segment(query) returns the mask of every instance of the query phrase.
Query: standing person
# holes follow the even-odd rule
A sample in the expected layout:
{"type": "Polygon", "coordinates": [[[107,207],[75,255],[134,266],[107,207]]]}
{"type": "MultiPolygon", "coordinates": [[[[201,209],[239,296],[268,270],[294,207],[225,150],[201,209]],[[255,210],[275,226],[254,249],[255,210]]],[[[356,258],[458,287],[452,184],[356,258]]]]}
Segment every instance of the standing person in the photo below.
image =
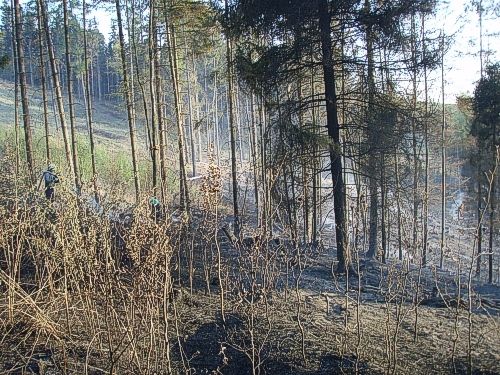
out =
{"type": "Polygon", "coordinates": [[[60,182],[59,178],[55,172],[55,165],[51,163],[48,166],[47,170],[43,172],[38,188],[39,190],[43,179],[45,186],[45,195],[48,200],[53,201],[54,201],[55,197],[55,184],[60,182]]]}
{"type": "Polygon", "coordinates": [[[160,222],[163,218],[163,211],[161,203],[157,197],[151,197],[149,201],[150,205],[151,213],[151,218],[155,220],[155,222],[160,222]]]}

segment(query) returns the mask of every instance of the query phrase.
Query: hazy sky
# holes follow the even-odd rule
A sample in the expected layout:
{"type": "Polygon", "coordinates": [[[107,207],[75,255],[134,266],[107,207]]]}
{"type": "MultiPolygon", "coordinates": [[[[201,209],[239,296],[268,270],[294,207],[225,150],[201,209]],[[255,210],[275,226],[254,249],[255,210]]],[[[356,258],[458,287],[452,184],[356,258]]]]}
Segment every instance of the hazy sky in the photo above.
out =
{"type": "MultiPolygon", "coordinates": [[[[445,93],[447,102],[453,102],[456,95],[465,93],[472,95],[475,84],[479,79],[480,75],[479,40],[479,18],[476,12],[465,12],[466,5],[471,3],[471,0],[451,0],[449,5],[442,5],[433,21],[433,26],[444,29],[446,35],[454,35],[454,42],[445,56],[445,93]]],[[[491,50],[492,54],[483,63],[500,61],[500,20],[491,14],[483,19],[483,50],[491,50]]]]}

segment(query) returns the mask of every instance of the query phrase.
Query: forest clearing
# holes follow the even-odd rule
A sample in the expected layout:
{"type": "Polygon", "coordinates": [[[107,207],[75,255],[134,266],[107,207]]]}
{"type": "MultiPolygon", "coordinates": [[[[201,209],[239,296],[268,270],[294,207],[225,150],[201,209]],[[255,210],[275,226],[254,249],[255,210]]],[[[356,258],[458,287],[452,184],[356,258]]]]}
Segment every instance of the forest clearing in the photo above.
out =
{"type": "Polygon", "coordinates": [[[500,65],[497,54],[499,5],[490,0],[466,1],[461,17],[477,23],[478,37],[468,44],[479,69],[473,91],[448,99],[446,78],[453,66],[450,57],[460,35],[435,25],[454,6],[442,1],[302,0],[132,0],[98,1],[10,0],[0,6],[0,334],[0,374],[500,374],[500,224],[497,213],[500,112],[500,65]]]}

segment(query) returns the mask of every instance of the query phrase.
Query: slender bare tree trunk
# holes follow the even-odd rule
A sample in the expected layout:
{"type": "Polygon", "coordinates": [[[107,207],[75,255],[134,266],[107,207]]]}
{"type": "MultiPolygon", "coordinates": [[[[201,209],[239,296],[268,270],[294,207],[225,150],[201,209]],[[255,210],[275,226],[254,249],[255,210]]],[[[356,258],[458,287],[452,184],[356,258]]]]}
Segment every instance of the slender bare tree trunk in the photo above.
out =
{"type": "MultiPolygon", "coordinates": [[[[294,196],[295,195],[294,188],[294,178],[292,166],[287,165],[282,166],[283,179],[282,177],[284,195],[285,197],[286,213],[288,222],[287,222],[289,229],[293,246],[298,249],[297,242],[297,222],[295,212],[295,208],[293,203],[295,199],[294,196]],[[292,193],[292,197],[290,197],[290,189],[292,193]],[[288,181],[290,177],[290,185],[288,181]]],[[[278,113],[278,123],[284,123],[284,120],[282,116],[282,108],[280,100],[280,94],[278,90],[276,90],[276,98],[275,100],[278,113]]],[[[280,126],[278,135],[279,137],[279,143],[284,144],[283,130],[280,126]]]]}
{"type": "MultiPolygon", "coordinates": [[[[194,140],[194,123],[193,116],[194,118],[193,103],[193,93],[191,83],[191,77],[189,63],[189,57],[187,40],[186,33],[183,29],[185,46],[184,50],[185,60],[186,64],[185,71],[187,86],[187,100],[189,116],[188,126],[189,134],[190,149],[192,168],[192,176],[196,176],[196,154],[194,140]]],[[[194,71],[194,63],[192,67],[194,71]]]]}
{"type": "Polygon", "coordinates": [[[444,255],[445,241],[445,220],[446,198],[446,163],[445,134],[445,106],[444,99],[445,95],[444,84],[444,33],[442,33],[441,46],[441,75],[442,97],[441,141],[441,225],[440,248],[440,260],[439,267],[442,268],[443,266],[444,255]]]}
{"type": "Polygon", "coordinates": [[[16,35],[17,57],[18,74],[21,93],[21,95],[25,141],[26,154],[31,183],[35,183],[36,178],[34,172],[34,161],[32,139],[32,135],[31,122],[28,99],[26,75],[25,69],[23,35],[22,29],[21,10],[19,0],[14,0],[15,8],[15,31],[16,35]]]}
{"type": "Polygon", "coordinates": [[[48,22],[47,10],[45,0],[38,0],[39,2],[42,15],[47,45],[49,54],[49,58],[52,74],[53,85],[56,95],[57,108],[64,142],[66,159],[72,173],[74,174],[72,154],[67,132],[65,113],[59,74],[54,48],[48,22]]]}
{"type": "Polygon", "coordinates": [[[77,194],[81,194],[81,178],[79,169],[78,152],[78,147],[77,143],[75,118],[73,94],[73,82],[70,51],[69,30],[68,5],[68,0],[63,0],[64,28],[65,52],[66,70],[68,99],[69,103],[70,123],[72,146],[72,154],[74,173],[75,183],[77,194]]]}
{"type": "Polygon", "coordinates": [[[382,262],[386,264],[388,239],[387,238],[386,213],[387,209],[386,204],[386,199],[387,191],[385,177],[385,159],[382,153],[381,160],[380,176],[381,180],[380,182],[381,190],[381,233],[382,257],[382,262]]]}
{"type": "Polygon", "coordinates": [[[419,196],[418,192],[419,186],[419,162],[417,138],[417,123],[416,119],[417,105],[417,65],[416,36],[415,15],[411,14],[411,50],[412,98],[412,117],[411,121],[412,127],[412,140],[413,162],[413,185],[412,189],[413,197],[413,203],[412,226],[413,230],[412,241],[412,250],[413,254],[416,254],[417,244],[418,222],[418,218],[419,196]]]}
{"type": "MultiPolygon", "coordinates": [[[[481,157],[478,157],[477,176],[478,191],[477,196],[477,220],[478,234],[477,232],[478,239],[477,250],[478,248],[477,263],[476,273],[479,277],[481,270],[481,261],[483,225],[482,224],[482,204],[483,200],[482,191],[482,186],[481,157]]],[[[483,68],[483,32],[482,21],[483,15],[482,0],[477,1],[477,9],[479,17],[479,36],[480,48],[479,52],[480,60],[480,77],[482,80],[484,71],[483,68]]]]}
{"type": "MultiPolygon", "coordinates": [[[[425,154],[425,179],[424,183],[423,218],[423,233],[422,256],[421,262],[424,266],[427,262],[428,236],[429,196],[429,146],[428,101],[428,88],[427,65],[425,62],[423,67],[424,71],[424,132],[425,154]]],[[[423,57],[424,63],[426,60],[426,48],[425,19],[425,15],[422,13],[422,39],[423,57]]]]}
{"type": "Polygon", "coordinates": [[[395,165],[395,173],[396,185],[395,189],[396,189],[395,193],[396,197],[397,213],[397,228],[398,250],[398,258],[401,262],[403,260],[402,241],[402,224],[401,201],[401,196],[400,198],[401,192],[400,176],[399,167],[399,160],[397,151],[398,149],[396,148],[394,153],[395,165]]]}
{"type": "MultiPolygon", "coordinates": [[[[135,0],[132,0],[131,5],[132,18],[131,21],[131,44],[133,52],[133,62],[138,84],[141,91],[141,96],[144,114],[145,127],[147,134],[147,143],[150,152],[152,164],[153,195],[156,196],[157,192],[157,165],[156,134],[154,122],[154,118],[150,122],[149,115],[149,106],[146,99],[147,97],[145,86],[145,84],[141,78],[136,36],[136,4],[135,0]]],[[[153,38],[149,38],[148,49],[148,54],[150,65],[150,85],[153,85],[153,72],[151,67],[153,63],[152,48],[153,38]]],[[[149,35],[153,35],[151,28],[151,23],[153,4],[151,0],[149,20],[149,35]]],[[[152,103],[152,107],[151,112],[153,112],[152,117],[154,117],[154,100],[152,103]]],[[[98,81],[98,90],[100,91],[99,79],[98,81]]],[[[150,93],[154,93],[152,89],[150,93]]],[[[97,71],[99,75],[99,68],[97,71]]]]}
{"type": "Polygon", "coordinates": [[[48,113],[48,103],[46,83],[46,77],[44,57],[44,49],[42,33],[43,35],[41,11],[40,4],[38,0],[37,5],[37,16],[38,38],[39,53],[40,71],[40,80],[42,91],[43,110],[43,114],[45,134],[46,156],[46,160],[47,164],[51,161],[50,144],[49,140],[50,136],[49,128],[48,113]]]}
{"type": "MultiPolygon", "coordinates": [[[[321,176],[318,159],[320,158],[318,151],[318,147],[315,143],[314,148],[313,170],[312,187],[312,224],[311,222],[312,230],[312,239],[313,243],[316,243],[318,234],[318,219],[319,214],[318,205],[319,201],[318,196],[319,184],[319,180],[321,176]]],[[[312,125],[315,133],[318,133],[318,128],[316,118],[316,105],[317,104],[313,103],[312,112],[312,125]]],[[[311,96],[314,97],[316,92],[315,85],[315,77],[314,70],[311,70],[311,96]]]]}
{"type": "Polygon", "coordinates": [[[92,100],[90,92],[89,63],[88,49],[87,44],[86,17],[87,9],[86,0],[83,0],[82,4],[83,18],[83,30],[84,64],[84,70],[85,82],[84,87],[85,93],[84,93],[86,108],[86,113],[89,136],[92,171],[92,179],[95,201],[99,202],[98,188],[97,183],[97,174],[95,154],[95,146],[93,130],[92,107],[92,100]]]}
{"type": "Polygon", "coordinates": [[[166,154],[166,125],[163,120],[163,95],[160,60],[160,50],[157,26],[156,20],[157,16],[156,9],[152,8],[153,16],[152,23],[154,49],[153,53],[154,71],[154,80],[155,84],[154,91],[155,95],[154,102],[156,105],[156,116],[159,138],[159,153],[160,165],[161,189],[163,198],[165,198],[167,185],[166,154]]]}
{"type": "Polygon", "coordinates": [[[325,95],[327,119],[327,126],[328,134],[332,142],[330,149],[330,157],[334,199],[334,209],[336,229],[337,256],[338,264],[337,272],[344,272],[346,269],[347,249],[345,245],[345,201],[344,197],[345,193],[345,188],[343,178],[343,169],[341,157],[339,150],[342,149],[340,142],[340,128],[337,113],[337,104],[334,69],[333,62],[331,34],[331,17],[328,0],[319,0],[318,4],[320,37],[321,41],[323,76],[325,88],[325,95]]]}
{"type": "MultiPolygon", "coordinates": [[[[236,154],[236,134],[234,113],[233,92],[233,86],[234,82],[233,78],[232,55],[232,45],[231,39],[228,34],[226,37],[226,55],[227,69],[228,91],[227,99],[228,103],[230,139],[231,157],[232,186],[233,200],[234,231],[236,236],[238,236],[240,231],[240,224],[238,200],[238,186],[237,177],[236,154]]],[[[228,1],[225,0],[225,7],[226,17],[229,17],[228,1]]]]}
{"type": "MultiPolygon", "coordinates": [[[[204,92],[203,103],[205,114],[206,143],[207,147],[207,159],[211,159],[212,155],[212,147],[214,146],[214,142],[212,128],[210,124],[210,118],[209,114],[211,111],[209,104],[209,98],[208,75],[208,60],[205,56],[204,63],[203,82],[204,92]]],[[[201,156],[201,149],[200,154],[201,156]]]]}
{"type": "Polygon", "coordinates": [[[177,53],[175,29],[173,25],[170,21],[167,6],[167,1],[164,1],[164,15],[167,32],[167,44],[169,52],[169,63],[173,88],[175,112],[177,125],[178,135],[179,166],[180,180],[180,204],[181,210],[189,211],[190,205],[189,193],[187,183],[187,179],[185,157],[185,147],[184,145],[185,139],[182,116],[180,97],[180,92],[177,61],[178,59],[177,53]]]}
{"type": "Polygon", "coordinates": [[[257,216],[257,225],[260,226],[260,211],[259,198],[258,179],[259,171],[258,173],[257,142],[257,132],[255,116],[255,95],[251,94],[250,104],[251,130],[250,128],[251,152],[253,170],[254,194],[254,198],[257,216]]]}
{"type": "Polygon", "coordinates": [[[489,216],[489,243],[488,266],[488,283],[492,284],[493,280],[493,245],[495,229],[495,220],[496,198],[496,180],[497,176],[493,172],[498,162],[497,156],[496,135],[496,122],[494,122],[493,127],[493,136],[491,149],[492,163],[491,171],[492,169],[491,182],[490,197],[489,201],[490,205],[489,216]]]}
{"type": "Polygon", "coordinates": [[[118,30],[119,34],[120,52],[121,56],[124,92],[126,103],[130,137],[132,158],[132,162],[134,181],[136,202],[139,202],[140,190],[138,170],[136,147],[135,111],[128,79],[127,63],[125,49],[125,43],[123,29],[123,23],[122,21],[120,0],[115,0],[115,5],[116,9],[118,30]]]}
{"type": "MultiPolygon", "coordinates": [[[[13,60],[12,62],[14,74],[14,80],[15,84],[14,93],[14,116],[15,138],[16,160],[16,164],[15,168],[17,177],[20,173],[20,156],[19,133],[19,83],[18,64],[17,53],[16,32],[15,27],[12,27],[12,52],[13,60]]],[[[15,25],[15,16],[14,5],[13,0],[11,0],[12,18],[11,16],[12,25],[15,25]]],[[[16,197],[17,197],[18,182],[18,178],[15,179],[16,197]]]]}
{"type": "Polygon", "coordinates": [[[198,76],[196,64],[194,51],[191,51],[191,60],[192,72],[194,88],[194,99],[195,119],[194,123],[196,124],[194,131],[195,131],[195,136],[197,140],[197,144],[196,153],[197,161],[201,162],[203,161],[202,144],[202,139],[201,116],[201,107],[198,86],[199,88],[198,76]]]}
{"type": "MultiPolygon", "coordinates": [[[[312,235],[310,231],[311,227],[310,222],[310,192],[309,183],[310,179],[309,156],[308,150],[303,147],[301,151],[302,153],[301,164],[302,180],[303,210],[303,239],[304,243],[310,243],[312,235]]],[[[299,79],[297,90],[297,93],[299,105],[300,108],[302,107],[303,98],[302,91],[302,79],[299,79]]],[[[305,127],[304,119],[304,115],[302,109],[300,109],[298,115],[300,127],[305,127]]]]}
{"type": "Polygon", "coordinates": [[[268,150],[266,146],[268,143],[268,135],[267,118],[268,114],[265,100],[263,92],[260,93],[259,118],[260,118],[259,125],[259,138],[260,154],[261,158],[260,162],[261,166],[261,175],[263,198],[262,222],[264,225],[264,236],[273,235],[273,227],[272,223],[273,217],[272,211],[271,186],[271,174],[268,167],[268,150]]]}
{"type": "MultiPolygon", "coordinates": [[[[15,166],[14,187],[15,201],[14,212],[18,212],[18,197],[20,177],[20,148],[19,135],[20,131],[19,126],[18,110],[19,98],[19,87],[18,64],[17,54],[16,31],[16,20],[13,0],[11,0],[11,44],[13,60],[12,61],[14,77],[14,111],[15,149],[15,166]]],[[[14,318],[14,307],[16,295],[13,286],[8,286],[6,296],[8,307],[7,318],[9,323],[12,323],[14,318]]],[[[13,265],[9,267],[9,274],[12,279],[16,279],[17,267],[13,265]]],[[[12,264],[14,262],[10,256],[8,262],[12,264]]]]}
{"type": "MultiPolygon", "coordinates": [[[[367,119],[368,145],[371,151],[369,162],[369,184],[370,206],[369,233],[369,248],[367,254],[368,257],[375,257],[377,252],[378,238],[378,180],[380,171],[377,173],[379,166],[378,157],[378,150],[379,144],[378,129],[376,129],[376,125],[373,121],[375,85],[374,74],[374,61],[373,40],[374,36],[372,30],[372,26],[369,22],[366,26],[367,63],[368,97],[367,119]]],[[[365,11],[368,15],[371,12],[369,0],[365,0],[365,11]]]]}
{"type": "MultiPolygon", "coordinates": [[[[29,72],[28,70],[29,76],[29,83],[30,85],[34,85],[34,75],[33,66],[32,61],[33,63],[32,44],[31,35],[29,35],[27,39],[28,58],[28,66],[29,72]]],[[[28,22],[30,22],[30,20],[28,17],[28,22]]]]}
{"type": "MultiPolygon", "coordinates": [[[[155,196],[158,194],[158,183],[157,179],[158,175],[158,153],[159,153],[157,141],[157,122],[156,101],[155,78],[156,77],[155,70],[155,54],[157,54],[157,46],[155,12],[155,0],[150,1],[149,28],[149,35],[155,37],[150,37],[148,45],[149,63],[149,83],[151,107],[151,126],[150,135],[152,166],[153,192],[155,196]]],[[[147,116],[147,106],[144,102],[145,110],[145,115],[147,116]]]]}
{"type": "Polygon", "coordinates": [[[479,49],[480,65],[480,78],[483,78],[483,71],[484,73],[483,66],[484,68],[483,61],[483,15],[482,0],[480,0],[476,2],[478,15],[479,17],[479,43],[480,51],[479,49]]]}
{"type": "MultiPolygon", "coordinates": [[[[243,134],[241,129],[240,96],[240,92],[238,82],[234,78],[234,69],[231,74],[233,75],[233,106],[236,124],[237,132],[237,137],[239,153],[239,157],[240,167],[242,164],[244,159],[243,150],[243,134]]],[[[234,47],[232,43],[231,48],[231,54],[234,47]]]]}
{"type": "Polygon", "coordinates": [[[217,165],[220,165],[220,145],[219,126],[219,122],[218,99],[219,101],[218,92],[218,75],[216,67],[216,58],[214,57],[213,61],[215,70],[214,75],[214,91],[213,96],[214,94],[214,124],[215,130],[214,134],[215,140],[215,145],[217,161],[217,165]]]}
{"type": "MultiPolygon", "coordinates": [[[[476,275],[480,276],[481,272],[482,250],[482,236],[483,232],[482,217],[482,204],[483,200],[482,193],[482,183],[481,162],[479,156],[477,162],[478,163],[477,168],[477,215],[478,219],[477,228],[477,258],[476,275]]],[[[481,152],[481,150],[478,151],[481,152]]]]}

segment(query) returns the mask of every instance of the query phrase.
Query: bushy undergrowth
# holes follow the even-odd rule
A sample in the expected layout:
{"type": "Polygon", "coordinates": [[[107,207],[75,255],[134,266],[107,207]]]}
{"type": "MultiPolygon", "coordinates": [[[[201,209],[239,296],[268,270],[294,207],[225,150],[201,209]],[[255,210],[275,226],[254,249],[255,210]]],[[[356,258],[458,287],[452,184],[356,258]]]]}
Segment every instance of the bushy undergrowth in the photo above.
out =
{"type": "Polygon", "coordinates": [[[2,339],[0,344],[3,348],[13,346],[10,353],[2,352],[2,364],[15,370],[18,358],[31,358],[28,354],[50,349],[55,354],[51,360],[63,363],[64,372],[88,370],[100,362],[116,366],[125,352],[134,354],[140,363],[149,363],[151,355],[159,359],[157,366],[168,369],[169,336],[163,334],[168,328],[171,306],[169,300],[171,293],[171,259],[175,242],[171,240],[166,224],[157,224],[150,214],[146,197],[143,204],[118,210],[115,205],[104,206],[96,212],[84,199],[78,199],[69,189],[62,187],[58,189],[55,203],[47,201],[40,192],[32,190],[26,179],[15,177],[23,174],[23,168],[17,172],[11,149],[4,147],[0,167],[2,175],[14,177],[0,180],[0,296],[0,327],[2,339]],[[107,352],[108,359],[94,361],[103,350],[107,352]]]}
{"type": "Polygon", "coordinates": [[[153,216],[146,196],[135,206],[107,197],[98,208],[73,192],[70,181],[58,186],[55,202],[49,202],[28,181],[24,163],[17,165],[13,146],[5,142],[0,155],[0,175],[12,177],[0,179],[0,364],[0,373],[13,374],[28,371],[43,374],[48,367],[55,374],[196,374],[200,373],[237,374],[428,373],[463,373],[469,370],[497,371],[500,356],[498,345],[498,315],[474,312],[460,293],[461,280],[430,278],[430,271],[410,267],[409,262],[384,265],[361,261],[355,251],[356,274],[347,277],[330,273],[335,251],[300,245],[284,237],[274,238],[260,228],[245,227],[241,237],[232,236],[228,218],[223,216],[221,170],[212,162],[200,188],[200,207],[192,208],[191,215],[164,210],[153,216]],[[423,304],[444,303],[442,311],[423,304]]]}

